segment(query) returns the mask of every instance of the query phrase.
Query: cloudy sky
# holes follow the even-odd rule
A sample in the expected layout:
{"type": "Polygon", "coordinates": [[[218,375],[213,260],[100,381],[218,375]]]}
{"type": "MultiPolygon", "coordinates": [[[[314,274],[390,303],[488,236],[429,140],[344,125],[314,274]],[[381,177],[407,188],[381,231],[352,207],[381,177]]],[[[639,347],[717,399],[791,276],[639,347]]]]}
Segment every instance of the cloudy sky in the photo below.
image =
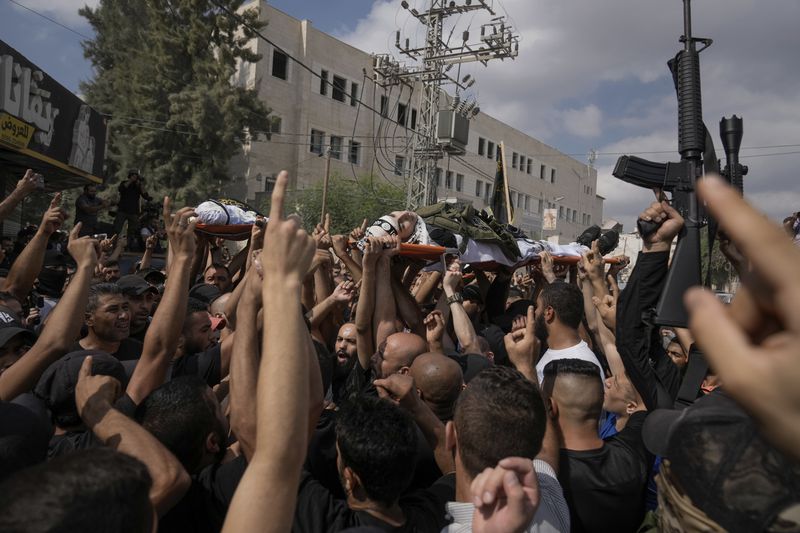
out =
{"type": "MultiPolygon", "coordinates": [[[[509,15],[522,38],[518,59],[467,68],[478,79],[474,89],[482,110],[583,161],[592,148],[601,153],[596,164],[600,177],[599,194],[606,196],[605,216],[622,220],[628,229],[650,193],[622,183],[609,175],[618,153],[635,153],[654,160],[678,160],[675,92],[665,62],[679,50],[678,36],[683,32],[681,0],[511,0],[494,0],[495,8],[509,15]]],[[[715,137],[718,153],[723,153],[716,134],[720,117],[736,114],[745,118],[742,162],[751,168],[745,183],[745,194],[772,217],[779,218],[800,209],[800,33],[796,29],[800,16],[799,0],[697,0],[693,3],[694,35],[713,38],[713,46],[701,54],[704,118],[715,137]]],[[[277,0],[271,3],[294,17],[311,19],[315,26],[365,50],[380,53],[391,52],[396,29],[418,44],[425,34],[397,0],[277,0]]],[[[5,0],[0,0],[0,37],[74,91],[79,81],[91,78],[91,68],[83,58],[80,46],[81,37],[5,0]]],[[[90,35],[92,31],[76,12],[86,2],[78,0],[17,0],[80,33],[90,35]]],[[[483,18],[466,14],[458,22],[453,41],[467,28],[477,37],[483,18]]],[[[427,0],[409,0],[409,5],[423,11],[427,0]]]]}

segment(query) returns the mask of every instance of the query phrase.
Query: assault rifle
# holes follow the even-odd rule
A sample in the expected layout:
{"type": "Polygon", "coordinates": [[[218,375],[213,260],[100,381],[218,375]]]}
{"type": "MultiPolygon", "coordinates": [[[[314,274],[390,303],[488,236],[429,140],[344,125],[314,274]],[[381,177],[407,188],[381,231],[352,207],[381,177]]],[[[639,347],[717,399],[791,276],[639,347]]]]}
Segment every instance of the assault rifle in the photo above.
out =
{"type": "MultiPolygon", "coordinates": [[[[659,163],[632,156],[619,157],[613,173],[615,177],[638,186],[672,193],[672,205],[684,218],[685,224],[679,235],[665,286],[657,306],[655,321],[659,325],[687,327],[688,317],[683,301],[683,295],[690,287],[701,284],[701,255],[700,251],[701,229],[709,222],[695,195],[695,185],[705,172],[719,172],[713,141],[702,120],[702,111],[699,54],[713,43],[711,39],[693,37],[691,31],[691,15],[690,0],[683,0],[684,34],[680,39],[684,47],[668,64],[673,77],[678,99],[678,137],[680,162],[659,163]],[[703,44],[698,50],[697,43],[703,44]]],[[[731,119],[721,119],[720,128],[727,157],[726,177],[742,191],[742,177],[748,169],[738,164],[738,152],[742,136],[742,120],[734,115],[731,119]]],[[[647,237],[659,228],[656,223],[639,220],[637,224],[641,237],[647,237]]],[[[709,224],[709,242],[713,244],[716,226],[712,220],[709,224]]]]}

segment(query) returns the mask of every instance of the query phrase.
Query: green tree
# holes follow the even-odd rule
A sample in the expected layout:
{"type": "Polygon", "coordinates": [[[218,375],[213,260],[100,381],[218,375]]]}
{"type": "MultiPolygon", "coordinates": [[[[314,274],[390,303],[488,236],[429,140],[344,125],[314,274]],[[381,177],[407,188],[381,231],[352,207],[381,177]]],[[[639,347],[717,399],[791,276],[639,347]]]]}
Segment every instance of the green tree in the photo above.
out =
{"type": "MultiPolygon", "coordinates": [[[[711,273],[711,285],[713,289],[720,290],[725,290],[732,281],[735,276],[735,271],[731,266],[727,259],[720,249],[718,236],[714,241],[710,257],[711,273]]],[[[708,232],[704,229],[701,233],[701,260],[703,281],[705,280],[708,272],[709,264],[708,232]]]]}
{"type": "MultiPolygon", "coordinates": [[[[91,105],[109,116],[109,178],[124,179],[130,169],[138,169],[149,180],[147,188],[154,193],[171,192],[182,202],[193,203],[213,195],[220,183],[229,179],[228,162],[239,151],[248,132],[268,131],[268,110],[255,91],[239,87],[232,83],[239,62],[256,62],[261,58],[246,45],[256,35],[218,7],[217,3],[236,13],[245,0],[102,0],[96,8],[85,7],[79,11],[94,28],[96,37],[84,43],[84,54],[94,65],[95,77],[80,87],[91,105]]],[[[256,30],[264,26],[255,10],[247,10],[238,15],[256,30]]]]}
{"type": "MultiPolygon", "coordinates": [[[[370,222],[392,211],[404,209],[405,195],[403,190],[382,180],[378,180],[371,176],[359,178],[358,181],[333,174],[329,182],[327,201],[327,211],[331,217],[331,231],[335,234],[346,234],[355,227],[360,226],[365,218],[370,222]]],[[[294,209],[301,217],[307,230],[311,230],[321,219],[323,183],[321,181],[309,188],[296,191],[291,195],[288,205],[293,205],[294,209]]]]}

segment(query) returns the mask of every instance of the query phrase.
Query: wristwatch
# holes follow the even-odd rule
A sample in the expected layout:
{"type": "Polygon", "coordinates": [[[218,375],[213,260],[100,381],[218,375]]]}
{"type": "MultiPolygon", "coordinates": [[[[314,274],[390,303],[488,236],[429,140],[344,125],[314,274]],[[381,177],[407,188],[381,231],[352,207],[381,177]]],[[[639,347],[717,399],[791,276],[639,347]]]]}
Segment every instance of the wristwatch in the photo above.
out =
{"type": "Polygon", "coordinates": [[[446,302],[448,306],[454,303],[463,303],[464,299],[461,293],[456,293],[451,296],[447,297],[446,302]]]}

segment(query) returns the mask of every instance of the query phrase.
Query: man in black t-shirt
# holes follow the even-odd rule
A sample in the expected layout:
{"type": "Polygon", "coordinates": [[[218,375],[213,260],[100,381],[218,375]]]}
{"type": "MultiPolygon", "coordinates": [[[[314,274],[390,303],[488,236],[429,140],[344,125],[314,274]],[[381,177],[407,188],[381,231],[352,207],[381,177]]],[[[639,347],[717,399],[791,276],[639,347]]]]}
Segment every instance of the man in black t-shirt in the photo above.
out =
{"type": "Polygon", "coordinates": [[[577,359],[563,359],[550,362],[544,369],[543,390],[547,392],[553,418],[563,439],[558,474],[570,511],[572,532],[636,531],[644,518],[646,485],[652,458],[646,450],[642,437],[642,427],[647,413],[643,411],[633,413],[622,431],[605,442],[598,435],[598,424],[604,400],[603,386],[597,366],[593,363],[577,359]]]}
{"type": "Polygon", "coordinates": [[[119,235],[125,222],[128,222],[127,230],[128,238],[128,242],[132,244],[136,242],[139,227],[140,203],[141,198],[148,200],[152,199],[142,188],[142,181],[137,171],[131,171],[128,175],[127,180],[120,184],[118,189],[119,193],[119,202],[117,208],[117,212],[114,223],[114,233],[119,235]]]}
{"type": "Polygon", "coordinates": [[[82,222],[82,226],[80,232],[80,236],[92,235],[97,232],[98,218],[98,213],[109,206],[108,202],[96,196],[97,190],[95,185],[90,184],[85,186],[82,194],[76,199],[75,205],[76,209],[74,223],[82,222]]]}
{"type": "Polygon", "coordinates": [[[129,307],[131,316],[130,321],[130,337],[143,343],[149,325],[154,303],[155,297],[158,293],[157,289],[149,284],[145,279],[137,275],[127,275],[120,278],[117,284],[121,288],[129,307]]]}
{"type": "Polygon", "coordinates": [[[87,335],[73,346],[72,350],[98,350],[111,354],[121,361],[138,360],[142,353],[143,346],[141,342],[130,338],[130,329],[131,317],[129,305],[120,287],[112,283],[99,283],[90,288],[85,314],[85,324],[88,331],[87,335]]]}

